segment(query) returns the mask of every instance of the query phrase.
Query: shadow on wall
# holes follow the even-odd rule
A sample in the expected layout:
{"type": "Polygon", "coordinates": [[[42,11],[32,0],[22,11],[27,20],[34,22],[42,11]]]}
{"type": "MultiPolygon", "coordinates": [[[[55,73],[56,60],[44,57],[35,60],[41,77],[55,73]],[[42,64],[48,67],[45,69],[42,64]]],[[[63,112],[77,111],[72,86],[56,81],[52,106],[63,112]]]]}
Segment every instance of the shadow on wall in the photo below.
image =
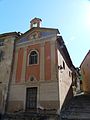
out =
{"type": "Polygon", "coordinates": [[[69,103],[69,102],[73,97],[73,93],[72,84],[69,89],[65,98],[62,106],[61,111],[66,108],[66,107],[69,103]]]}

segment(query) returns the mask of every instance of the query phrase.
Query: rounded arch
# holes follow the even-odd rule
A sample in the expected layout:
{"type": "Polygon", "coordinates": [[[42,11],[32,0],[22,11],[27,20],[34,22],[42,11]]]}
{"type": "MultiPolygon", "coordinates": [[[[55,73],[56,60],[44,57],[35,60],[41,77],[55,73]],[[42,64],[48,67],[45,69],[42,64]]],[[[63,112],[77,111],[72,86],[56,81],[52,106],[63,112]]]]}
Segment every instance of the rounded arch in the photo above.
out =
{"type": "Polygon", "coordinates": [[[30,81],[35,81],[36,79],[37,78],[33,75],[30,76],[30,81]]]}
{"type": "Polygon", "coordinates": [[[29,65],[32,65],[40,63],[39,62],[39,52],[35,49],[31,50],[30,51],[28,57],[28,61],[29,65]]]}

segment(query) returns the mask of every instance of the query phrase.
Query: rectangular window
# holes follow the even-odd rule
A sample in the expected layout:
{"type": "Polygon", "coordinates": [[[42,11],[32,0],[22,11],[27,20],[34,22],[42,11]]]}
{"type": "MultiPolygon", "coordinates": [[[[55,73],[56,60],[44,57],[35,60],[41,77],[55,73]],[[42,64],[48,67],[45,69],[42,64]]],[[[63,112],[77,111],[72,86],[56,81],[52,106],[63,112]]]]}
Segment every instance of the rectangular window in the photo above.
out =
{"type": "Polygon", "coordinates": [[[63,60],[63,69],[65,69],[65,64],[63,60]]]}

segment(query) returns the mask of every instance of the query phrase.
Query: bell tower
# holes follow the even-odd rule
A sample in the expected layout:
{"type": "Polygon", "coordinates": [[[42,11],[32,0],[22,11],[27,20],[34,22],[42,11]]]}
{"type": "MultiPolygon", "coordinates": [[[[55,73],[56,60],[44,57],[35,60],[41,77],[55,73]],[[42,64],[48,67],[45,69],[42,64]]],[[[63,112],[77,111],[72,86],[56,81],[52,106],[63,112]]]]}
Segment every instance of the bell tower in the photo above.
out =
{"type": "Polygon", "coordinates": [[[30,29],[34,27],[40,27],[40,22],[41,24],[42,20],[38,18],[35,18],[31,20],[30,23],[30,29]]]}

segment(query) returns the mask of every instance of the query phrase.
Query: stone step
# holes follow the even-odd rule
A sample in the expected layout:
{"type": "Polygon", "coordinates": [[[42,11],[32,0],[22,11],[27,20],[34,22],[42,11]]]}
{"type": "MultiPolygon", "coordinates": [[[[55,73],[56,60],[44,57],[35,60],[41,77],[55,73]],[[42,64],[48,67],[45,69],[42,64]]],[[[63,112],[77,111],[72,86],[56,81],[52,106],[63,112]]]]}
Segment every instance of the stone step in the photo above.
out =
{"type": "Polygon", "coordinates": [[[63,119],[61,120],[90,120],[90,96],[84,95],[80,95],[82,96],[77,96],[73,98],[65,108],[65,110],[61,112],[61,116],[63,119]]]}
{"type": "Polygon", "coordinates": [[[90,113],[77,113],[79,112],[75,113],[74,112],[72,113],[68,113],[65,115],[66,114],[62,115],[62,118],[67,118],[65,119],[72,120],[70,119],[77,120],[78,119],[83,120],[81,119],[88,120],[86,119],[90,120],[90,113]]]}

